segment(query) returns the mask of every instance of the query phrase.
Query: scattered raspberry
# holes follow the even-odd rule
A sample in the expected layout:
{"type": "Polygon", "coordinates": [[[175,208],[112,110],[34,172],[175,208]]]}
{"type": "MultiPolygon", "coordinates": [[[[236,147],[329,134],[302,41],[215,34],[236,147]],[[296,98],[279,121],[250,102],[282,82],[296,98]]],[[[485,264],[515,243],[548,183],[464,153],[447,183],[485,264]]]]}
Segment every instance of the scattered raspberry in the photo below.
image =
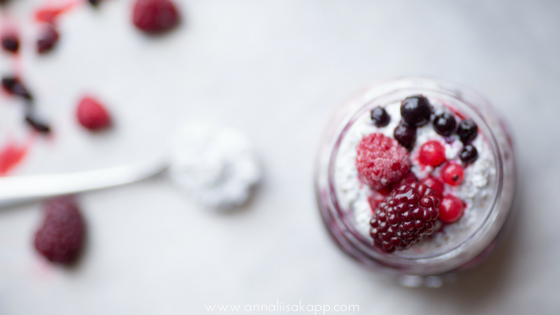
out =
{"type": "Polygon", "coordinates": [[[51,262],[66,264],[70,263],[76,259],[80,252],[82,247],[85,233],[85,226],[75,200],[69,196],[63,196],[50,199],[44,203],[45,217],[42,227],[36,232],[34,244],[36,249],[51,262]]]}
{"type": "Polygon", "coordinates": [[[179,15],[174,3],[168,0],[137,0],[134,6],[133,13],[133,22],[136,26],[136,27],[145,32],[151,34],[164,32],[172,28],[178,24],[179,20],[179,15]]]}
{"type": "Polygon", "coordinates": [[[407,249],[414,244],[420,241],[434,232],[434,225],[438,217],[439,213],[438,209],[440,200],[432,189],[424,185],[417,183],[413,183],[401,186],[392,192],[378,207],[371,222],[371,229],[370,234],[374,241],[374,245],[386,252],[407,249]]]}
{"type": "Polygon", "coordinates": [[[381,189],[386,187],[393,182],[400,180],[404,175],[408,173],[411,164],[408,151],[395,140],[378,133],[374,133],[364,137],[357,146],[356,166],[361,177],[368,185],[375,189],[381,189]]]}
{"type": "Polygon", "coordinates": [[[38,53],[42,54],[47,52],[51,50],[55,47],[58,42],[59,38],[59,34],[53,25],[46,24],[41,32],[37,41],[37,49],[38,53]]]}
{"type": "Polygon", "coordinates": [[[454,196],[449,195],[442,198],[439,207],[440,216],[439,217],[440,220],[446,223],[453,223],[457,221],[463,215],[463,211],[465,206],[464,202],[460,199],[454,196]]]}
{"type": "Polygon", "coordinates": [[[110,117],[107,111],[104,106],[95,99],[88,97],[84,97],[79,103],[77,110],[77,118],[81,125],[90,130],[100,130],[109,127],[111,123],[110,117]]]}
{"type": "Polygon", "coordinates": [[[441,164],[446,161],[445,152],[445,147],[439,142],[435,140],[431,140],[424,143],[420,148],[418,157],[420,162],[426,165],[433,166],[437,166],[441,164]]]}
{"type": "Polygon", "coordinates": [[[456,163],[452,162],[444,166],[441,172],[441,177],[445,183],[446,183],[453,186],[457,186],[461,184],[463,180],[464,176],[464,170],[462,166],[456,163]]]}
{"type": "Polygon", "coordinates": [[[441,198],[443,194],[444,188],[444,184],[438,179],[432,176],[428,176],[420,181],[420,183],[429,187],[433,189],[438,197],[441,198]]]}
{"type": "Polygon", "coordinates": [[[7,33],[3,35],[2,34],[1,43],[4,50],[13,53],[17,53],[19,49],[19,43],[20,45],[19,39],[17,35],[13,33],[7,33]]]}

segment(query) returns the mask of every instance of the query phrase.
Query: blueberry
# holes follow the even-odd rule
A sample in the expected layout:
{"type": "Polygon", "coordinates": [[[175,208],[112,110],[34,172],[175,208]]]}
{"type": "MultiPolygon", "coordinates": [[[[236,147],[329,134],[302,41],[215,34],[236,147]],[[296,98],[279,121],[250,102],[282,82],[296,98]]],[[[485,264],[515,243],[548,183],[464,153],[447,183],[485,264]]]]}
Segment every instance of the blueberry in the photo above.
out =
{"type": "Polygon", "coordinates": [[[466,144],[470,143],[471,141],[475,139],[478,133],[478,128],[475,122],[471,119],[466,119],[460,122],[456,132],[457,134],[460,138],[463,143],[466,144]]]}
{"type": "Polygon", "coordinates": [[[476,161],[478,157],[478,153],[476,147],[470,144],[466,144],[460,153],[460,157],[463,162],[467,164],[472,163],[476,161]]]}
{"type": "Polygon", "coordinates": [[[390,117],[387,113],[385,109],[381,107],[375,107],[371,112],[371,118],[375,126],[379,127],[383,127],[390,123],[390,117]]]}
{"type": "Polygon", "coordinates": [[[457,127],[457,123],[455,117],[451,114],[447,113],[443,113],[439,115],[438,115],[434,118],[433,125],[435,132],[443,136],[448,136],[452,135],[455,131],[457,127]]]}
{"type": "Polygon", "coordinates": [[[431,106],[427,98],[421,95],[417,95],[408,97],[402,101],[400,110],[402,118],[408,125],[417,127],[425,124],[429,122],[431,113],[431,106]]]}
{"type": "Polygon", "coordinates": [[[412,148],[416,139],[416,127],[413,127],[406,124],[401,121],[394,131],[394,137],[399,143],[410,151],[412,148]]]}
{"type": "Polygon", "coordinates": [[[15,53],[18,51],[19,47],[19,40],[17,36],[13,34],[7,34],[2,37],[1,42],[3,49],[9,52],[15,53]]]}
{"type": "Polygon", "coordinates": [[[19,96],[27,100],[32,100],[33,98],[29,91],[28,91],[24,85],[18,78],[14,77],[3,77],[2,80],[2,85],[3,87],[8,93],[19,96]]]}

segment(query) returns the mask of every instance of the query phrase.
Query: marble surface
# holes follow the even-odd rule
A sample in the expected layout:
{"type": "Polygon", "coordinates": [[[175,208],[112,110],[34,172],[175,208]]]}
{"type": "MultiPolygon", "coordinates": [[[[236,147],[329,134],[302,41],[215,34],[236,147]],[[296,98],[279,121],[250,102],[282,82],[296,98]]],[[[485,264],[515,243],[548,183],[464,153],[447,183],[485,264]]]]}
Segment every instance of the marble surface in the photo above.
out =
{"type": "MultiPolygon", "coordinates": [[[[34,54],[32,10],[41,3],[37,0],[14,0],[0,21],[16,20],[24,35],[21,74],[35,94],[41,115],[51,121],[55,130],[54,138],[36,138],[26,159],[12,175],[81,170],[139,161],[163,149],[168,135],[182,120],[202,118],[216,120],[250,134],[261,155],[267,178],[247,207],[230,214],[210,213],[191,203],[163,176],[125,187],[84,194],[79,197],[88,226],[87,248],[80,262],[70,269],[53,266],[40,259],[31,245],[35,230],[41,219],[40,204],[33,203],[0,210],[0,314],[205,314],[205,305],[286,304],[357,304],[362,314],[558,314],[560,310],[558,295],[560,247],[560,201],[559,126],[560,46],[560,1],[410,1],[184,0],[179,3],[186,20],[178,30],[159,38],[149,38],[136,31],[130,23],[131,0],[106,1],[96,10],[84,5],[76,8],[60,19],[61,45],[47,57],[34,54]],[[466,84],[485,94],[508,120],[515,138],[520,177],[515,208],[520,211],[511,235],[484,266],[459,276],[456,282],[441,289],[407,289],[368,271],[343,255],[331,242],[322,226],[313,195],[313,159],[322,132],[335,108],[370,81],[407,74],[431,75],[466,84]],[[111,132],[92,135],[78,128],[73,116],[76,102],[83,93],[92,93],[109,105],[117,123],[111,132]]],[[[0,99],[0,141],[26,138],[18,102],[3,95],[0,99]]],[[[6,74],[14,67],[14,62],[6,53],[0,53],[0,72],[6,74]]]]}

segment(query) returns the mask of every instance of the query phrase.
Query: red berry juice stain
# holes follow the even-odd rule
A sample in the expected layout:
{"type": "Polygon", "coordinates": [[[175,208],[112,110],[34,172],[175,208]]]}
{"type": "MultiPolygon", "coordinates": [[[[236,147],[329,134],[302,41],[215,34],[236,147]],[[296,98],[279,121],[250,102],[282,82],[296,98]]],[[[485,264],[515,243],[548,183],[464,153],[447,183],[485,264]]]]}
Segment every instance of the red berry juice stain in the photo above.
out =
{"type": "Polygon", "coordinates": [[[78,1],[72,1],[68,3],[61,5],[48,5],[38,9],[35,12],[35,20],[39,22],[43,22],[51,24],[55,24],[57,18],[64,13],[68,12],[70,10],[75,6],[82,2],[78,1]]]}
{"type": "Polygon", "coordinates": [[[9,142],[2,148],[0,148],[0,176],[4,176],[19,164],[23,159],[27,153],[29,144],[18,144],[13,142],[9,142]]]}

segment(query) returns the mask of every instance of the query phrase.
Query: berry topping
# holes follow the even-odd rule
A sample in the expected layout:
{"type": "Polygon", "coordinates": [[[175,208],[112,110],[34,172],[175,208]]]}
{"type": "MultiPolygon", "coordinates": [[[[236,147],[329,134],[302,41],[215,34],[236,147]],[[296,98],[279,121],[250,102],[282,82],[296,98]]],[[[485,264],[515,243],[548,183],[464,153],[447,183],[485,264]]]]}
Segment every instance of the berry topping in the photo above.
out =
{"type": "Polygon", "coordinates": [[[30,93],[19,79],[15,77],[5,77],[3,78],[2,79],[2,85],[5,91],[13,95],[19,96],[27,100],[32,100],[33,98],[31,94],[30,93]]]}
{"type": "Polygon", "coordinates": [[[442,198],[439,207],[439,219],[446,223],[454,223],[463,215],[463,211],[465,206],[464,202],[460,199],[453,196],[449,195],[442,198]]]}
{"type": "Polygon", "coordinates": [[[435,140],[431,140],[426,142],[420,147],[419,156],[419,161],[426,165],[433,166],[437,166],[441,164],[446,161],[445,151],[445,147],[439,142],[435,140]]]}
{"type": "Polygon", "coordinates": [[[19,48],[19,39],[16,34],[10,33],[9,33],[2,35],[1,42],[3,49],[9,52],[13,53],[17,53],[17,52],[19,48]]]}
{"type": "Polygon", "coordinates": [[[402,101],[400,110],[402,118],[408,125],[413,126],[420,126],[425,124],[429,122],[431,113],[432,111],[431,106],[427,98],[420,95],[408,97],[402,101]]]}
{"type": "Polygon", "coordinates": [[[50,261],[63,264],[68,264],[74,261],[80,253],[83,243],[85,232],[85,226],[77,205],[73,198],[69,196],[63,196],[50,199],[44,203],[45,217],[43,224],[40,229],[36,232],[34,243],[37,250],[50,261]]]}
{"type": "Polygon", "coordinates": [[[371,118],[375,126],[379,127],[383,127],[390,123],[390,117],[384,108],[380,107],[375,107],[371,112],[371,118]]]}
{"type": "Polygon", "coordinates": [[[397,143],[398,142],[379,133],[374,133],[364,137],[357,146],[357,150],[356,165],[361,178],[363,181],[375,189],[381,189],[386,187],[390,184],[399,180],[408,173],[411,164],[408,151],[397,143]]]}
{"type": "Polygon", "coordinates": [[[53,25],[47,24],[41,32],[37,41],[37,49],[38,53],[42,54],[47,52],[53,49],[57,43],[59,39],[59,35],[53,25]]]}
{"type": "Polygon", "coordinates": [[[475,122],[471,119],[466,119],[460,122],[456,132],[457,134],[460,138],[463,143],[466,144],[470,143],[471,141],[475,139],[478,133],[478,128],[475,122]]]}
{"type": "Polygon", "coordinates": [[[476,161],[478,157],[478,153],[477,148],[470,144],[466,144],[460,153],[460,158],[464,163],[468,164],[472,163],[476,161]]]}
{"type": "Polygon", "coordinates": [[[416,128],[401,122],[395,129],[393,135],[396,140],[403,146],[409,150],[411,150],[415,142],[416,138],[416,128]]]}
{"type": "Polygon", "coordinates": [[[436,195],[437,196],[441,198],[443,194],[444,188],[444,184],[438,179],[432,176],[428,176],[420,181],[420,183],[427,186],[431,188],[435,191],[436,195]]]}
{"type": "Polygon", "coordinates": [[[460,185],[463,180],[464,176],[464,170],[462,166],[456,163],[452,162],[444,166],[442,170],[441,171],[441,178],[442,178],[444,182],[452,186],[456,186],[460,185]]]}
{"type": "Polygon", "coordinates": [[[36,131],[40,133],[50,133],[51,129],[50,126],[44,123],[39,121],[31,115],[29,113],[25,118],[25,120],[29,126],[30,126],[36,131]]]}
{"type": "Polygon", "coordinates": [[[96,100],[90,97],[84,97],[80,102],[77,109],[77,116],[78,120],[82,126],[88,129],[93,131],[102,129],[106,128],[111,124],[111,120],[109,115],[107,111],[103,105],[96,100]]]}
{"type": "Polygon", "coordinates": [[[174,3],[168,0],[137,0],[134,6],[133,13],[133,23],[141,30],[147,33],[151,33],[151,34],[164,32],[172,28],[178,24],[179,20],[179,15],[174,3]]]}
{"type": "MultiPolygon", "coordinates": [[[[410,184],[418,181],[418,180],[414,174],[415,173],[409,172],[397,183],[398,182],[394,183],[393,184],[392,190],[397,188],[401,186],[406,184],[410,184]]],[[[387,193],[386,195],[388,195],[387,193]]]]}
{"type": "Polygon", "coordinates": [[[448,136],[452,135],[455,131],[457,127],[457,123],[455,117],[451,114],[447,113],[443,113],[438,115],[434,118],[433,124],[434,130],[439,134],[443,136],[448,136]]]}
{"type": "Polygon", "coordinates": [[[440,200],[432,189],[424,185],[417,183],[413,183],[400,186],[391,193],[384,201],[380,203],[370,223],[371,227],[370,234],[374,241],[374,245],[386,252],[390,252],[406,249],[430,235],[434,232],[434,225],[438,217],[439,213],[438,209],[440,200]]]}
{"type": "Polygon", "coordinates": [[[373,214],[381,202],[385,199],[385,195],[382,194],[378,192],[374,192],[373,194],[368,197],[368,201],[370,205],[373,214]]]}

